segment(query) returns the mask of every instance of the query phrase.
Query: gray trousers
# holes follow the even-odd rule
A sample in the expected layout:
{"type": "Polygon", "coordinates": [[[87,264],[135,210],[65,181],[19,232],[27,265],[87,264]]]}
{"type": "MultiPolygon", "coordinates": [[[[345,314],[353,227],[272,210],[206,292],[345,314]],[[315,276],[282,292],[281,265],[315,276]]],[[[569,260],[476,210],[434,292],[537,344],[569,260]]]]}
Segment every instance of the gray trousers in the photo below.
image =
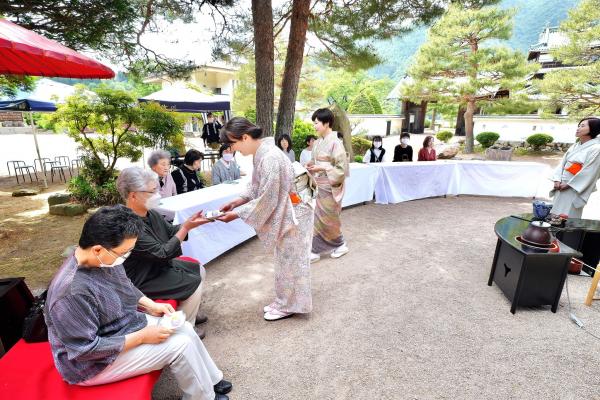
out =
{"type": "MultiPolygon", "coordinates": [[[[143,374],[169,366],[184,394],[183,400],[213,400],[215,396],[213,386],[223,379],[223,374],[214,363],[191,324],[187,322],[165,341],[159,344],[143,344],[120,354],[113,363],[96,376],[79,384],[83,386],[99,385],[118,381],[143,374]]],[[[159,318],[147,315],[148,323],[158,325],[159,318]]]]}

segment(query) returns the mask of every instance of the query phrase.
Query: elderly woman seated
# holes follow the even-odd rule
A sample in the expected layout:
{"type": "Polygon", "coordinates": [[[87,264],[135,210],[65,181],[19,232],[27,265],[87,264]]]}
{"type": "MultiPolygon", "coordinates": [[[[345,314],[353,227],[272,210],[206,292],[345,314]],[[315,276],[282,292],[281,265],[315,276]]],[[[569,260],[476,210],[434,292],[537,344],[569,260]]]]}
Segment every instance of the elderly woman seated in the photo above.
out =
{"type": "Polygon", "coordinates": [[[219,150],[219,161],[212,166],[212,184],[215,185],[228,181],[239,180],[242,174],[240,168],[234,158],[235,152],[232,151],[229,144],[222,144],[219,150]]]}
{"type": "Polygon", "coordinates": [[[201,300],[203,281],[205,277],[205,269],[197,263],[178,259],[182,255],[181,242],[187,238],[188,232],[198,226],[211,221],[203,218],[201,212],[194,215],[180,225],[173,225],[165,220],[154,208],[158,206],[161,198],[158,192],[158,181],[155,173],[136,167],[128,167],[121,172],[117,180],[117,188],[128,208],[142,218],[143,229],[130,255],[124,263],[126,273],[136,287],[152,299],[174,299],[180,301],[180,309],[186,314],[190,323],[203,322],[207,318],[197,316],[201,300]]]}
{"type": "Polygon", "coordinates": [[[144,228],[141,218],[123,206],[102,207],[84,223],[78,247],[64,263],[50,284],[45,309],[45,318],[48,328],[48,337],[57,369],[66,382],[84,386],[101,385],[169,367],[184,393],[184,399],[221,400],[229,399],[225,394],[231,390],[231,384],[223,379],[223,374],[215,364],[191,325],[187,322],[174,330],[160,324],[160,316],[169,315],[174,311],[170,305],[156,303],[135,288],[127,277],[122,264],[131,252],[144,228]],[[144,309],[150,315],[139,312],[138,308],[144,309]]]}
{"type": "Polygon", "coordinates": [[[171,154],[164,150],[155,150],[150,155],[148,159],[148,166],[158,175],[159,187],[159,193],[163,198],[177,195],[177,191],[175,183],[170,173],[171,159],[171,154]]]}

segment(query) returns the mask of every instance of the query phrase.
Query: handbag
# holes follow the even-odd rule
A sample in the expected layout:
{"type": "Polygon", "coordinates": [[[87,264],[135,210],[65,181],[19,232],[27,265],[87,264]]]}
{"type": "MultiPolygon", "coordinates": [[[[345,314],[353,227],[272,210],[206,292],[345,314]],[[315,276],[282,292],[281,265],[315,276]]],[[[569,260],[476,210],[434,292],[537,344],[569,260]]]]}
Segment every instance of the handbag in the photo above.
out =
{"type": "Polygon", "coordinates": [[[47,293],[46,289],[42,294],[36,297],[23,322],[23,338],[26,342],[30,343],[43,342],[48,341],[48,332],[43,313],[46,301],[47,293]]]}

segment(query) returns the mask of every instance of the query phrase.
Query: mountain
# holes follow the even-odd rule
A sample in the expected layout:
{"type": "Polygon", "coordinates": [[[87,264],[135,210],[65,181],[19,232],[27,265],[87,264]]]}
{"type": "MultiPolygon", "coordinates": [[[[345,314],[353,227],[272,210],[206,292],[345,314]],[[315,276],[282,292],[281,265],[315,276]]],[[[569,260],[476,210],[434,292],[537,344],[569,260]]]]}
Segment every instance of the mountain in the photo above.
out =
{"type": "MultiPolygon", "coordinates": [[[[539,33],[547,26],[556,26],[567,17],[567,12],[578,4],[580,0],[503,0],[498,4],[502,8],[516,8],[517,12],[514,19],[514,26],[512,38],[506,44],[510,47],[520,50],[526,54],[530,46],[537,43],[539,33]]],[[[427,39],[427,28],[420,27],[405,35],[386,41],[375,42],[374,46],[378,53],[385,62],[369,70],[369,74],[377,79],[386,76],[398,79],[404,76],[406,70],[410,64],[412,56],[427,39]]]]}

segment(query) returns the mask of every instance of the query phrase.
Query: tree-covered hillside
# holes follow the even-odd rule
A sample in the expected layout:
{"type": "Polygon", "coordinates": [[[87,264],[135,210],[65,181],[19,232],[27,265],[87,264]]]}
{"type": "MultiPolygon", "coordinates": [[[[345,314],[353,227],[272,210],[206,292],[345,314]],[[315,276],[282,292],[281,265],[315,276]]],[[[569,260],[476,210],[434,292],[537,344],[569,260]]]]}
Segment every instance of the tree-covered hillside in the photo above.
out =
{"type": "MultiPolygon", "coordinates": [[[[539,34],[545,26],[556,26],[567,16],[567,11],[577,5],[580,0],[502,0],[500,4],[502,8],[516,7],[518,11],[514,19],[514,26],[513,35],[509,43],[511,47],[527,53],[529,47],[537,42],[539,34]]],[[[369,71],[370,75],[377,77],[389,76],[395,79],[399,79],[404,75],[413,55],[420,46],[426,41],[427,28],[419,28],[402,37],[383,42],[378,42],[375,46],[385,62],[369,71]]]]}

